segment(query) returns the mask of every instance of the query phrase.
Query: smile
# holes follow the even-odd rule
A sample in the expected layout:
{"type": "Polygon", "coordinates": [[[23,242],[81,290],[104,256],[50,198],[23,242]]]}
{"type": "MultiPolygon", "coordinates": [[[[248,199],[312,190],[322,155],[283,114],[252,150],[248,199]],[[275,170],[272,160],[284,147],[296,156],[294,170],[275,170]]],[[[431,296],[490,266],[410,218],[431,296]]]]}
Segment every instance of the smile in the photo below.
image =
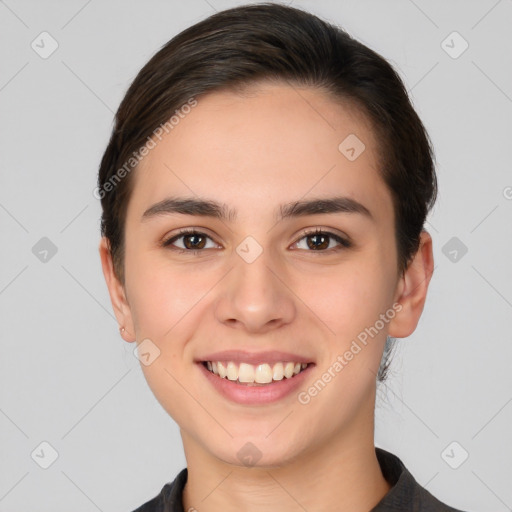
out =
{"type": "Polygon", "coordinates": [[[238,364],[233,361],[206,361],[202,363],[210,372],[222,378],[242,384],[258,386],[265,385],[285,379],[290,379],[302,372],[308,367],[308,363],[292,362],[277,362],[272,364],[266,363],[255,365],[248,363],[242,362],[238,364]]]}

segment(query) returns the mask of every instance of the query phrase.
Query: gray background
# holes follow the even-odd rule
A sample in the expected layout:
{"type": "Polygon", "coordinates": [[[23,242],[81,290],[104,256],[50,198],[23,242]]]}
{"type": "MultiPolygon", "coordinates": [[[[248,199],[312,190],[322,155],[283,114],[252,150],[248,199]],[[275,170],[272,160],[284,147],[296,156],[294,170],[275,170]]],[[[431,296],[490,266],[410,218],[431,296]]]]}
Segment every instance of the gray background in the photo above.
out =
{"type": "MultiPolygon", "coordinates": [[[[152,497],[186,465],[178,429],[152,396],[130,345],[120,339],[102,274],[98,255],[100,204],[92,195],[98,166],[111,130],[113,114],[138,69],[174,34],[216,11],[243,3],[217,0],[163,1],[0,1],[1,256],[0,297],[1,325],[0,356],[0,511],[129,511],[152,497]],[[31,46],[48,52],[53,42],[42,31],[47,31],[59,46],[53,54],[44,59],[31,46]],[[51,449],[40,443],[48,442],[59,456],[46,470],[40,466],[52,462],[51,449]],[[48,241],[58,249],[53,255],[48,241]]],[[[428,225],[434,240],[436,266],[425,311],[415,334],[399,342],[388,384],[380,389],[377,411],[376,444],[399,455],[421,485],[452,506],[481,512],[512,510],[512,396],[510,323],[512,316],[512,175],[510,162],[512,98],[511,53],[512,1],[296,1],[292,2],[340,25],[396,65],[437,149],[440,197],[428,225]]]]}

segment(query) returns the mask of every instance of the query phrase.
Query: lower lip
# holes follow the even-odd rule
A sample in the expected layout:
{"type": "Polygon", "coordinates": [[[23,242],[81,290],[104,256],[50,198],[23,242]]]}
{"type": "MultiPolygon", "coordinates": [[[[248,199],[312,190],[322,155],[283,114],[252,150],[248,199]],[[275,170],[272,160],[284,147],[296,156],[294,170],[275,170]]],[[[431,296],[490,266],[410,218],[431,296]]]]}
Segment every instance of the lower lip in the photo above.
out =
{"type": "Polygon", "coordinates": [[[282,380],[259,386],[251,386],[240,384],[236,381],[232,381],[226,378],[222,378],[211,372],[201,363],[197,363],[204,375],[217,391],[225,397],[232,401],[240,404],[253,405],[264,404],[276,402],[291,394],[299,387],[303,384],[314,364],[308,364],[307,368],[290,378],[283,377],[282,380]]]}

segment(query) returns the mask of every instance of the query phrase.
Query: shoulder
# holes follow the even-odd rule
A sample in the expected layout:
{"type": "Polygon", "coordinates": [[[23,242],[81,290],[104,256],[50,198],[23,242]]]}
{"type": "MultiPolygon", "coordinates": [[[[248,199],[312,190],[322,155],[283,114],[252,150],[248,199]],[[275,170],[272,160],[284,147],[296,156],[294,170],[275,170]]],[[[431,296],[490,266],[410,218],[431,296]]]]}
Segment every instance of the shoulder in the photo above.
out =
{"type": "Polygon", "coordinates": [[[182,492],[187,480],[187,468],[184,468],[176,477],[174,481],[164,485],[159,494],[136,509],[132,512],[183,512],[182,497],[182,492]]]}
{"type": "Polygon", "coordinates": [[[392,486],[390,490],[371,512],[389,512],[410,511],[412,510],[424,512],[464,512],[448,505],[440,501],[423,487],[419,485],[400,459],[395,455],[380,448],[376,448],[376,454],[384,476],[392,486]]]}

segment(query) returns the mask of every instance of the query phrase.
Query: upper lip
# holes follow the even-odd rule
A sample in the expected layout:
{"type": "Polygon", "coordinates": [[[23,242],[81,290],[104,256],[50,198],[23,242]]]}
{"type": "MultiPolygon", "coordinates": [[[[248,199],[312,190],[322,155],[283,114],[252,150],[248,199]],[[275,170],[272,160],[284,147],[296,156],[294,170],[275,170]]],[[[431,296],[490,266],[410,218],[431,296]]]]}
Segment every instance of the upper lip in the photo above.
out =
{"type": "Polygon", "coordinates": [[[312,363],[312,359],[310,358],[288,352],[280,351],[247,352],[247,351],[236,349],[212,353],[208,354],[197,359],[196,362],[204,362],[209,361],[213,362],[218,361],[231,361],[239,363],[243,362],[251,364],[274,363],[281,362],[312,363]]]}

